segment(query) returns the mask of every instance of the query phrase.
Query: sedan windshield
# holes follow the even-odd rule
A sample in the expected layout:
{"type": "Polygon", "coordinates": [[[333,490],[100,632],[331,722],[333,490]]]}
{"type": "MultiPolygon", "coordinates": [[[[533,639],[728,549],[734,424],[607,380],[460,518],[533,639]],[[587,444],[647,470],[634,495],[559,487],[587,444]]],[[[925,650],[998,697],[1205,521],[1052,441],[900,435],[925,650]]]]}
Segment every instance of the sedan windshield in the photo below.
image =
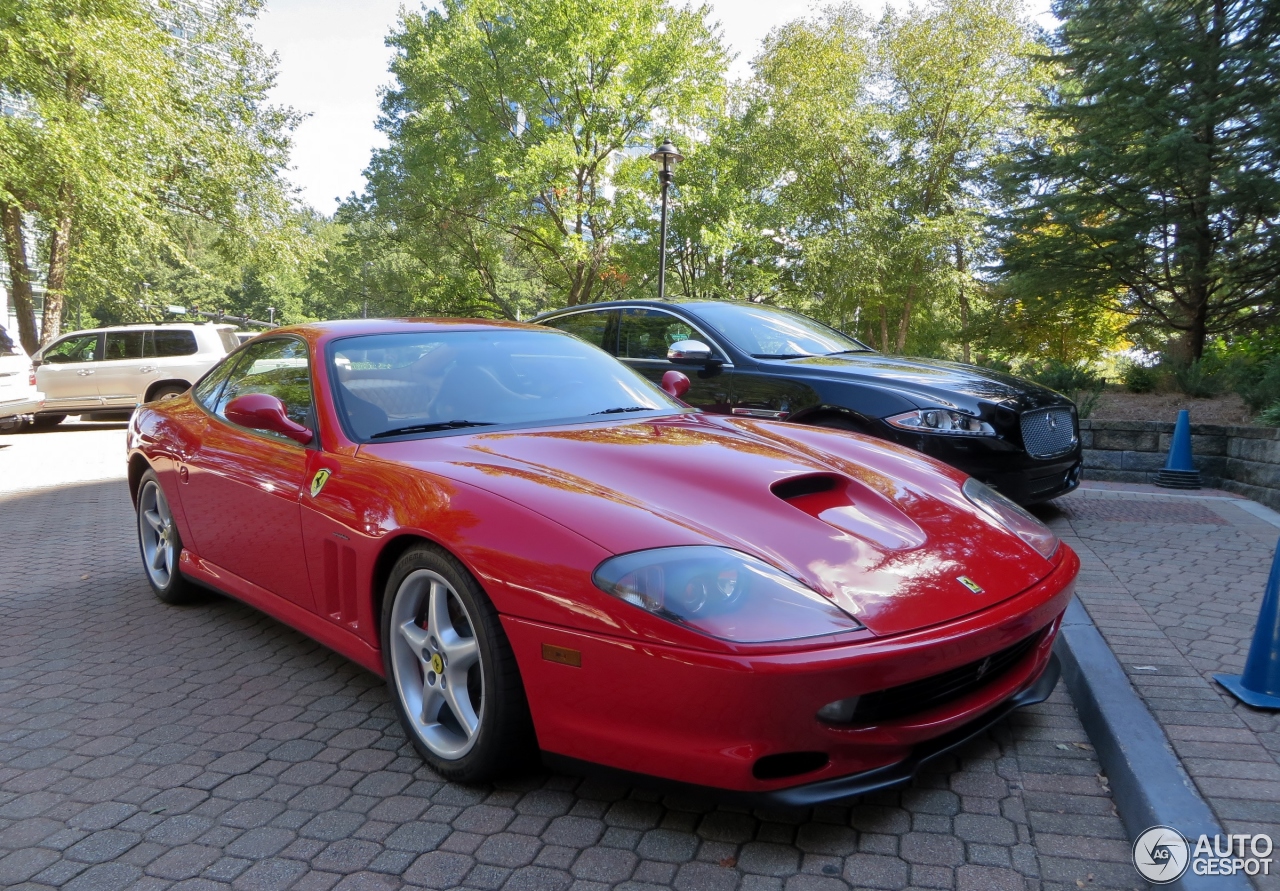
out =
{"type": "Polygon", "coordinates": [[[850,352],[871,352],[870,348],[840,332],[799,314],[778,308],[727,303],[702,303],[693,308],[697,315],[741,350],[756,358],[795,358],[831,355],[850,352]]]}
{"type": "Polygon", "coordinates": [[[468,332],[426,331],[419,333],[356,336],[336,341],[329,351],[336,401],[350,429],[360,441],[509,424],[534,424],[647,411],[678,411],[682,407],[651,383],[602,351],[570,336],[553,331],[489,330],[468,332]]]}

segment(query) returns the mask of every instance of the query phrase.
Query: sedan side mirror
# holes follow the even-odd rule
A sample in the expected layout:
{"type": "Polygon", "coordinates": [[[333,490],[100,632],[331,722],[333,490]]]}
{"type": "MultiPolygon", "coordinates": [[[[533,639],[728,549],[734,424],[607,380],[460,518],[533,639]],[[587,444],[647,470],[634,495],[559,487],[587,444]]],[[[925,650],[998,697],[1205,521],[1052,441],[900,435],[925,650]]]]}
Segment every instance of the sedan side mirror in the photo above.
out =
{"type": "Polygon", "coordinates": [[[661,386],[664,391],[677,399],[681,399],[685,393],[689,390],[691,383],[688,377],[679,371],[670,370],[663,375],[661,386]]]}
{"type": "Polygon", "coordinates": [[[310,443],[313,438],[312,431],[288,418],[284,403],[277,397],[263,393],[252,393],[239,396],[231,400],[225,407],[225,416],[229,421],[246,428],[273,432],[287,437],[304,445],[310,443]]]}
{"type": "Polygon", "coordinates": [[[711,347],[701,341],[693,340],[683,340],[673,343],[669,348],[667,354],[667,360],[675,364],[696,365],[703,365],[712,364],[718,361],[713,355],[711,347]]]}

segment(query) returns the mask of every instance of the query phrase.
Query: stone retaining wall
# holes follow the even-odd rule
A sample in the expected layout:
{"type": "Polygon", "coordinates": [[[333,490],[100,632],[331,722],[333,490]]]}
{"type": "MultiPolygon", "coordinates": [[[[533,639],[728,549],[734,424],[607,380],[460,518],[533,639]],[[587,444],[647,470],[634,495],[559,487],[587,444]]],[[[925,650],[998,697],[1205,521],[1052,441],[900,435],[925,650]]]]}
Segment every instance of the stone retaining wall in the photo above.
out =
{"type": "MultiPolygon", "coordinates": [[[[1193,423],[1191,427],[1194,460],[1206,487],[1219,488],[1245,496],[1276,509],[1280,509],[1280,429],[1263,427],[1204,425],[1193,423]]],[[[1174,422],[1082,420],[1080,424],[1086,479],[1127,482],[1151,483],[1164,464],[1171,444],[1174,422]]]]}

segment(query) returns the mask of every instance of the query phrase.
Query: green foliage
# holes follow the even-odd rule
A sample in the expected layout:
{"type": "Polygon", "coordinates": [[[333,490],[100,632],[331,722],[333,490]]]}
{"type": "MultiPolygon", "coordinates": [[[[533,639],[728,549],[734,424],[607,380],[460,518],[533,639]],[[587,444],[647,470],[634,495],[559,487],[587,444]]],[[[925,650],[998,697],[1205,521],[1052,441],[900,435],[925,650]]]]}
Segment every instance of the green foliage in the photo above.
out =
{"type": "Polygon", "coordinates": [[[1122,366],[1121,371],[1122,381],[1125,387],[1129,392],[1138,394],[1154,392],[1158,386],[1160,379],[1159,371],[1154,367],[1131,361],[1125,361],[1122,366]]]}
{"type": "Polygon", "coordinates": [[[1211,398],[1221,392],[1220,379],[1215,373],[1211,363],[1205,360],[1196,360],[1191,362],[1171,364],[1172,377],[1179,391],[1194,398],[1211,398]]]}
{"type": "Polygon", "coordinates": [[[1056,280],[1056,290],[1076,300],[1116,306],[1134,319],[1134,335],[1150,342],[1175,338],[1174,348],[1183,362],[1200,359],[1208,338],[1264,324],[1275,318],[1280,265],[1280,129],[1275,126],[1275,71],[1280,69],[1280,41],[1272,5],[1251,0],[1060,0],[1054,12],[1063,22],[1054,47],[1064,74],[1039,107],[1052,138],[1034,144],[1008,171],[1007,182],[1022,202],[1012,218],[1002,267],[1006,279],[1056,280]]]}
{"type": "Polygon", "coordinates": [[[210,8],[135,0],[25,0],[0,5],[0,89],[15,101],[16,113],[0,116],[0,211],[4,211],[4,242],[24,339],[35,336],[28,284],[43,277],[47,288],[41,337],[45,342],[58,335],[64,301],[70,295],[81,304],[136,304],[142,272],[161,258],[185,267],[183,233],[199,221],[217,228],[228,250],[253,251],[273,240],[290,209],[280,172],[286,164],[295,114],[265,102],[274,77],[273,62],[254,42],[245,22],[260,9],[260,0],[222,0],[210,8]],[[42,257],[26,257],[23,246],[34,235],[42,257]]]}
{"type": "Polygon", "coordinates": [[[1280,401],[1276,401],[1258,415],[1256,423],[1262,426],[1276,427],[1280,427],[1280,401]]]}
{"type": "Polygon", "coordinates": [[[1096,373],[1087,361],[1071,363],[1052,359],[1043,363],[1028,362],[1021,369],[1021,375],[1067,396],[1075,402],[1080,418],[1088,418],[1100,397],[1106,382],[1104,378],[1096,373]]]}

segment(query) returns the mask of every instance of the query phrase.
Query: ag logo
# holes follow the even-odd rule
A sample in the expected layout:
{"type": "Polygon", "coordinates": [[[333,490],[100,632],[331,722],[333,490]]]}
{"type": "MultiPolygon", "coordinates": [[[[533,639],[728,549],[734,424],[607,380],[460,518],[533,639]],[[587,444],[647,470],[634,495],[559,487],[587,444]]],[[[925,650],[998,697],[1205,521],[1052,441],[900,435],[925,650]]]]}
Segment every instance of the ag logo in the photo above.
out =
{"type": "Polygon", "coordinates": [[[957,580],[973,594],[980,594],[984,593],[984,589],[976,582],[967,576],[960,576],[957,580]]]}
{"type": "Polygon", "coordinates": [[[330,471],[326,469],[319,469],[316,473],[311,482],[310,489],[310,494],[312,498],[316,497],[322,489],[331,475],[330,471]]]}
{"type": "Polygon", "coordinates": [[[1134,842],[1132,854],[1135,867],[1142,877],[1153,884],[1167,884],[1180,878],[1186,871],[1189,863],[1190,853],[1187,841],[1178,831],[1167,826],[1157,825],[1142,832],[1134,842]]]}

